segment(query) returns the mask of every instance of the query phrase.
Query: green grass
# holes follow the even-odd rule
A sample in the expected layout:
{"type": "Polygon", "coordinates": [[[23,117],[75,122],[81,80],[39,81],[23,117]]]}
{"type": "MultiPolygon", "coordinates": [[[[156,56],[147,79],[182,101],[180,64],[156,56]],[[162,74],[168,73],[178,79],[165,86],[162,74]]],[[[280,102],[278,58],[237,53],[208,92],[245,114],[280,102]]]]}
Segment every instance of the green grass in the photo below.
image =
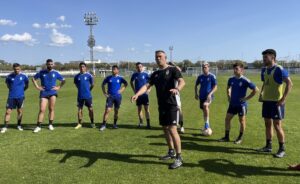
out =
{"type": "MultiPolygon", "coordinates": [[[[158,156],[165,154],[167,149],[162,132],[158,124],[158,116],[155,92],[151,91],[151,114],[153,130],[137,129],[137,116],[135,104],[131,104],[129,99],[132,94],[132,90],[128,88],[124,94],[119,119],[120,129],[116,130],[109,129],[101,133],[96,129],[85,128],[74,130],[76,119],[76,90],[70,78],[60,92],[56,107],[55,130],[51,132],[45,128],[38,134],[33,134],[31,130],[35,125],[38,109],[38,93],[31,84],[26,94],[26,99],[24,109],[24,122],[26,131],[20,132],[12,128],[5,134],[0,135],[0,170],[1,176],[0,183],[190,183],[300,183],[300,172],[286,170],[287,164],[300,162],[299,151],[300,129],[298,116],[300,105],[298,100],[300,92],[300,76],[292,76],[294,87],[287,101],[286,114],[284,125],[286,136],[287,156],[282,159],[275,159],[270,155],[256,153],[252,149],[261,147],[265,144],[263,119],[261,117],[261,104],[257,101],[258,95],[250,101],[247,119],[247,127],[243,144],[238,146],[231,143],[219,143],[215,141],[224,135],[224,118],[228,106],[225,93],[225,89],[228,76],[218,76],[219,89],[216,94],[216,98],[211,106],[211,115],[210,119],[213,132],[211,137],[199,137],[199,130],[203,125],[203,120],[198,103],[194,98],[194,78],[190,77],[185,78],[187,84],[181,95],[183,105],[184,121],[187,133],[181,136],[183,149],[184,167],[177,170],[168,170],[168,162],[159,161],[158,156]]],[[[98,125],[101,121],[105,103],[105,99],[100,89],[101,78],[96,78],[96,88],[93,90],[95,118],[98,125]]],[[[4,114],[7,90],[2,79],[0,92],[1,96],[0,115],[4,114]]],[[[231,140],[238,136],[238,122],[236,117],[232,123],[231,140]]],[[[261,87],[259,76],[247,76],[261,87]]],[[[16,112],[14,111],[10,127],[16,124],[16,112]]],[[[273,140],[275,153],[278,147],[276,135],[273,140]]],[[[85,109],[85,122],[88,123],[87,113],[85,109]]],[[[108,122],[112,123],[112,113],[108,122]]]]}

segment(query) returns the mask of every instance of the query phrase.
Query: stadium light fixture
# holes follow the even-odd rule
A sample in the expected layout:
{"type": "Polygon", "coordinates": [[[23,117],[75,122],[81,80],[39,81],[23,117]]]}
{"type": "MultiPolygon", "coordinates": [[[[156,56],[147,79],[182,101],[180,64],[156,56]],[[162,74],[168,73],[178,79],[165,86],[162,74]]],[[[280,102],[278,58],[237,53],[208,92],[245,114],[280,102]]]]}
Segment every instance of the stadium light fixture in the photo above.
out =
{"type": "Polygon", "coordinates": [[[84,14],[84,19],[85,25],[89,26],[90,30],[90,34],[87,43],[88,41],[88,45],[90,48],[90,61],[92,62],[93,66],[93,74],[96,75],[95,66],[94,57],[93,48],[95,45],[96,41],[93,34],[93,26],[97,25],[98,21],[99,21],[97,16],[95,12],[89,12],[84,14]]]}
{"type": "Polygon", "coordinates": [[[173,53],[174,47],[173,46],[169,46],[170,56],[170,62],[173,62],[173,53]]]}

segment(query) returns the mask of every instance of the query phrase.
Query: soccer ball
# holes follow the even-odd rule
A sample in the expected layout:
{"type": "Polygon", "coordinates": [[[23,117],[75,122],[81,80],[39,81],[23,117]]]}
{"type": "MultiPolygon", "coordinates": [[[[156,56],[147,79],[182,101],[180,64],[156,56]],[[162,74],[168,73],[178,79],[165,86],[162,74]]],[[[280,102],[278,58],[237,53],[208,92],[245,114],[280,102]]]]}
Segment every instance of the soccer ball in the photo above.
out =
{"type": "Polygon", "coordinates": [[[202,130],[202,135],[205,136],[211,136],[212,134],[212,129],[211,128],[207,128],[207,129],[202,130]]]}

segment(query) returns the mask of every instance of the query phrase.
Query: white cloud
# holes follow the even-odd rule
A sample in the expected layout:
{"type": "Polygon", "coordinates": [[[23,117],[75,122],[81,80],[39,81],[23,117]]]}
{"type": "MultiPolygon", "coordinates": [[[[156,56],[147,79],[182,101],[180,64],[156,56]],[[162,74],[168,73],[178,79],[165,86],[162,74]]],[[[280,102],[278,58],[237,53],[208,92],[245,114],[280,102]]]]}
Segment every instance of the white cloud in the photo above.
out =
{"type": "Polygon", "coordinates": [[[18,23],[11,20],[5,19],[4,19],[0,19],[0,25],[5,26],[14,26],[18,23]]]}
{"type": "Polygon", "coordinates": [[[37,28],[41,28],[41,25],[38,23],[33,23],[32,26],[33,27],[39,29],[37,28]]]}
{"type": "Polygon", "coordinates": [[[24,32],[26,33],[20,34],[6,34],[1,37],[0,40],[6,42],[15,42],[24,43],[28,45],[32,45],[31,46],[37,43],[36,39],[34,39],[30,33],[24,32]]]}
{"type": "Polygon", "coordinates": [[[95,46],[94,49],[95,52],[104,53],[113,53],[114,51],[114,49],[108,46],[105,47],[98,45],[99,46],[95,46]]]}
{"type": "Polygon", "coordinates": [[[66,17],[63,15],[62,15],[57,18],[57,19],[63,22],[65,21],[66,17]]]}
{"type": "Polygon", "coordinates": [[[144,43],[144,46],[147,47],[151,47],[153,45],[149,43],[144,43]]]}
{"type": "Polygon", "coordinates": [[[55,23],[54,22],[52,23],[46,23],[44,27],[46,29],[56,29],[60,27],[55,23]]]}
{"type": "Polygon", "coordinates": [[[72,26],[73,25],[66,24],[62,24],[61,23],[60,28],[71,28],[72,26]]]}
{"type": "Polygon", "coordinates": [[[128,50],[132,52],[136,51],[137,50],[133,47],[129,48],[128,50]]]}
{"type": "Polygon", "coordinates": [[[73,43],[73,39],[69,36],[59,32],[55,29],[54,30],[53,28],[52,33],[50,36],[52,42],[48,45],[52,46],[56,46],[61,47],[69,45],[73,43]]]}

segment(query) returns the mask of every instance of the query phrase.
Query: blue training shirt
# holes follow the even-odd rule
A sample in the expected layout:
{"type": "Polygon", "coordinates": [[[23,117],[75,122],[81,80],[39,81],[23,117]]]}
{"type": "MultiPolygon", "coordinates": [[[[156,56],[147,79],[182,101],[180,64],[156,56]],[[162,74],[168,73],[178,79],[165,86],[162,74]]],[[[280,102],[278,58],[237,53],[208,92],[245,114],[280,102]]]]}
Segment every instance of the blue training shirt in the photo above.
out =
{"type": "Polygon", "coordinates": [[[147,73],[143,72],[135,72],[131,77],[131,82],[135,81],[134,82],[135,88],[135,92],[138,92],[141,87],[148,83],[149,77],[149,75],[147,73]]]}
{"type": "Polygon", "coordinates": [[[45,89],[42,91],[40,91],[40,97],[44,97],[54,95],[58,94],[56,90],[52,90],[52,88],[56,86],[56,80],[62,81],[65,80],[61,74],[58,71],[54,70],[49,71],[47,70],[42,70],[40,71],[34,75],[34,79],[40,79],[41,81],[41,86],[45,89]]]}
{"type": "Polygon", "coordinates": [[[267,73],[270,74],[274,69],[275,69],[274,74],[273,77],[276,83],[277,82],[278,84],[282,84],[284,79],[289,77],[288,71],[282,67],[281,66],[276,67],[276,66],[276,65],[270,68],[265,68],[267,67],[262,68],[261,73],[261,81],[264,81],[264,74],[267,69],[267,73]],[[277,69],[274,68],[277,67],[275,68],[277,69]]]}
{"type": "Polygon", "coordinates": [[[78,93],[77,98],[80,99],[88,99],[92,98],[91,91],[90,92],[90,87],[94,84],[94,80],[92,75],[90,73],[86,72],[87,73],[78,73],[74,78],[74,83],[76,86],[78,90],[78,93]]]}
{"type": "Polygon", "coordinates": [[[19,74],[12,73],[7,76],[5,81],[9,89],[8,99],[9,98],[23,98],[24,96],[24,89],[27,84],[28,86],[29,81],[27,76],[26,75],[21,73],[19,74]]]}
{"type": "Polygon", "coordinates": [[[196,81],[196,85],[199,85],[200,83],[199,95],[199,99],[202,100],[206,100],[206,99],[208,95],[212,90],[215,85],[217,85],[217,83],[216,76],[214,74],[210,73],[207,74],[209,75],[205,75],[203,74],[199,75],[196,81]]]}
{"type": "Polygon", "coordinates": [[[255,84],[250,81],[250,80],[243,76],[242,76],[239,78],[238,78],[234,76],[228,79],[228,87],[231,87],[231,94],[230,105],[238,106],[241,105],[247,105],[247,102],[244,102],[240,100],[245,97],[246,97],[247,91],[248,88],[252,89],[252,90],[256,88],[255,84]]]}
{"type": "Polygon", "coordinates": [[[109,75],[111,76],[107,76],[102,83],[102,85],[108,84],[108,94],[112,96],[116,96],[121,95],[117,92],[121,89],[122,82],[125,86],[126,85],[128,84],[126,80],[121,76],[117,75],[118,76],[109,75]]]}

